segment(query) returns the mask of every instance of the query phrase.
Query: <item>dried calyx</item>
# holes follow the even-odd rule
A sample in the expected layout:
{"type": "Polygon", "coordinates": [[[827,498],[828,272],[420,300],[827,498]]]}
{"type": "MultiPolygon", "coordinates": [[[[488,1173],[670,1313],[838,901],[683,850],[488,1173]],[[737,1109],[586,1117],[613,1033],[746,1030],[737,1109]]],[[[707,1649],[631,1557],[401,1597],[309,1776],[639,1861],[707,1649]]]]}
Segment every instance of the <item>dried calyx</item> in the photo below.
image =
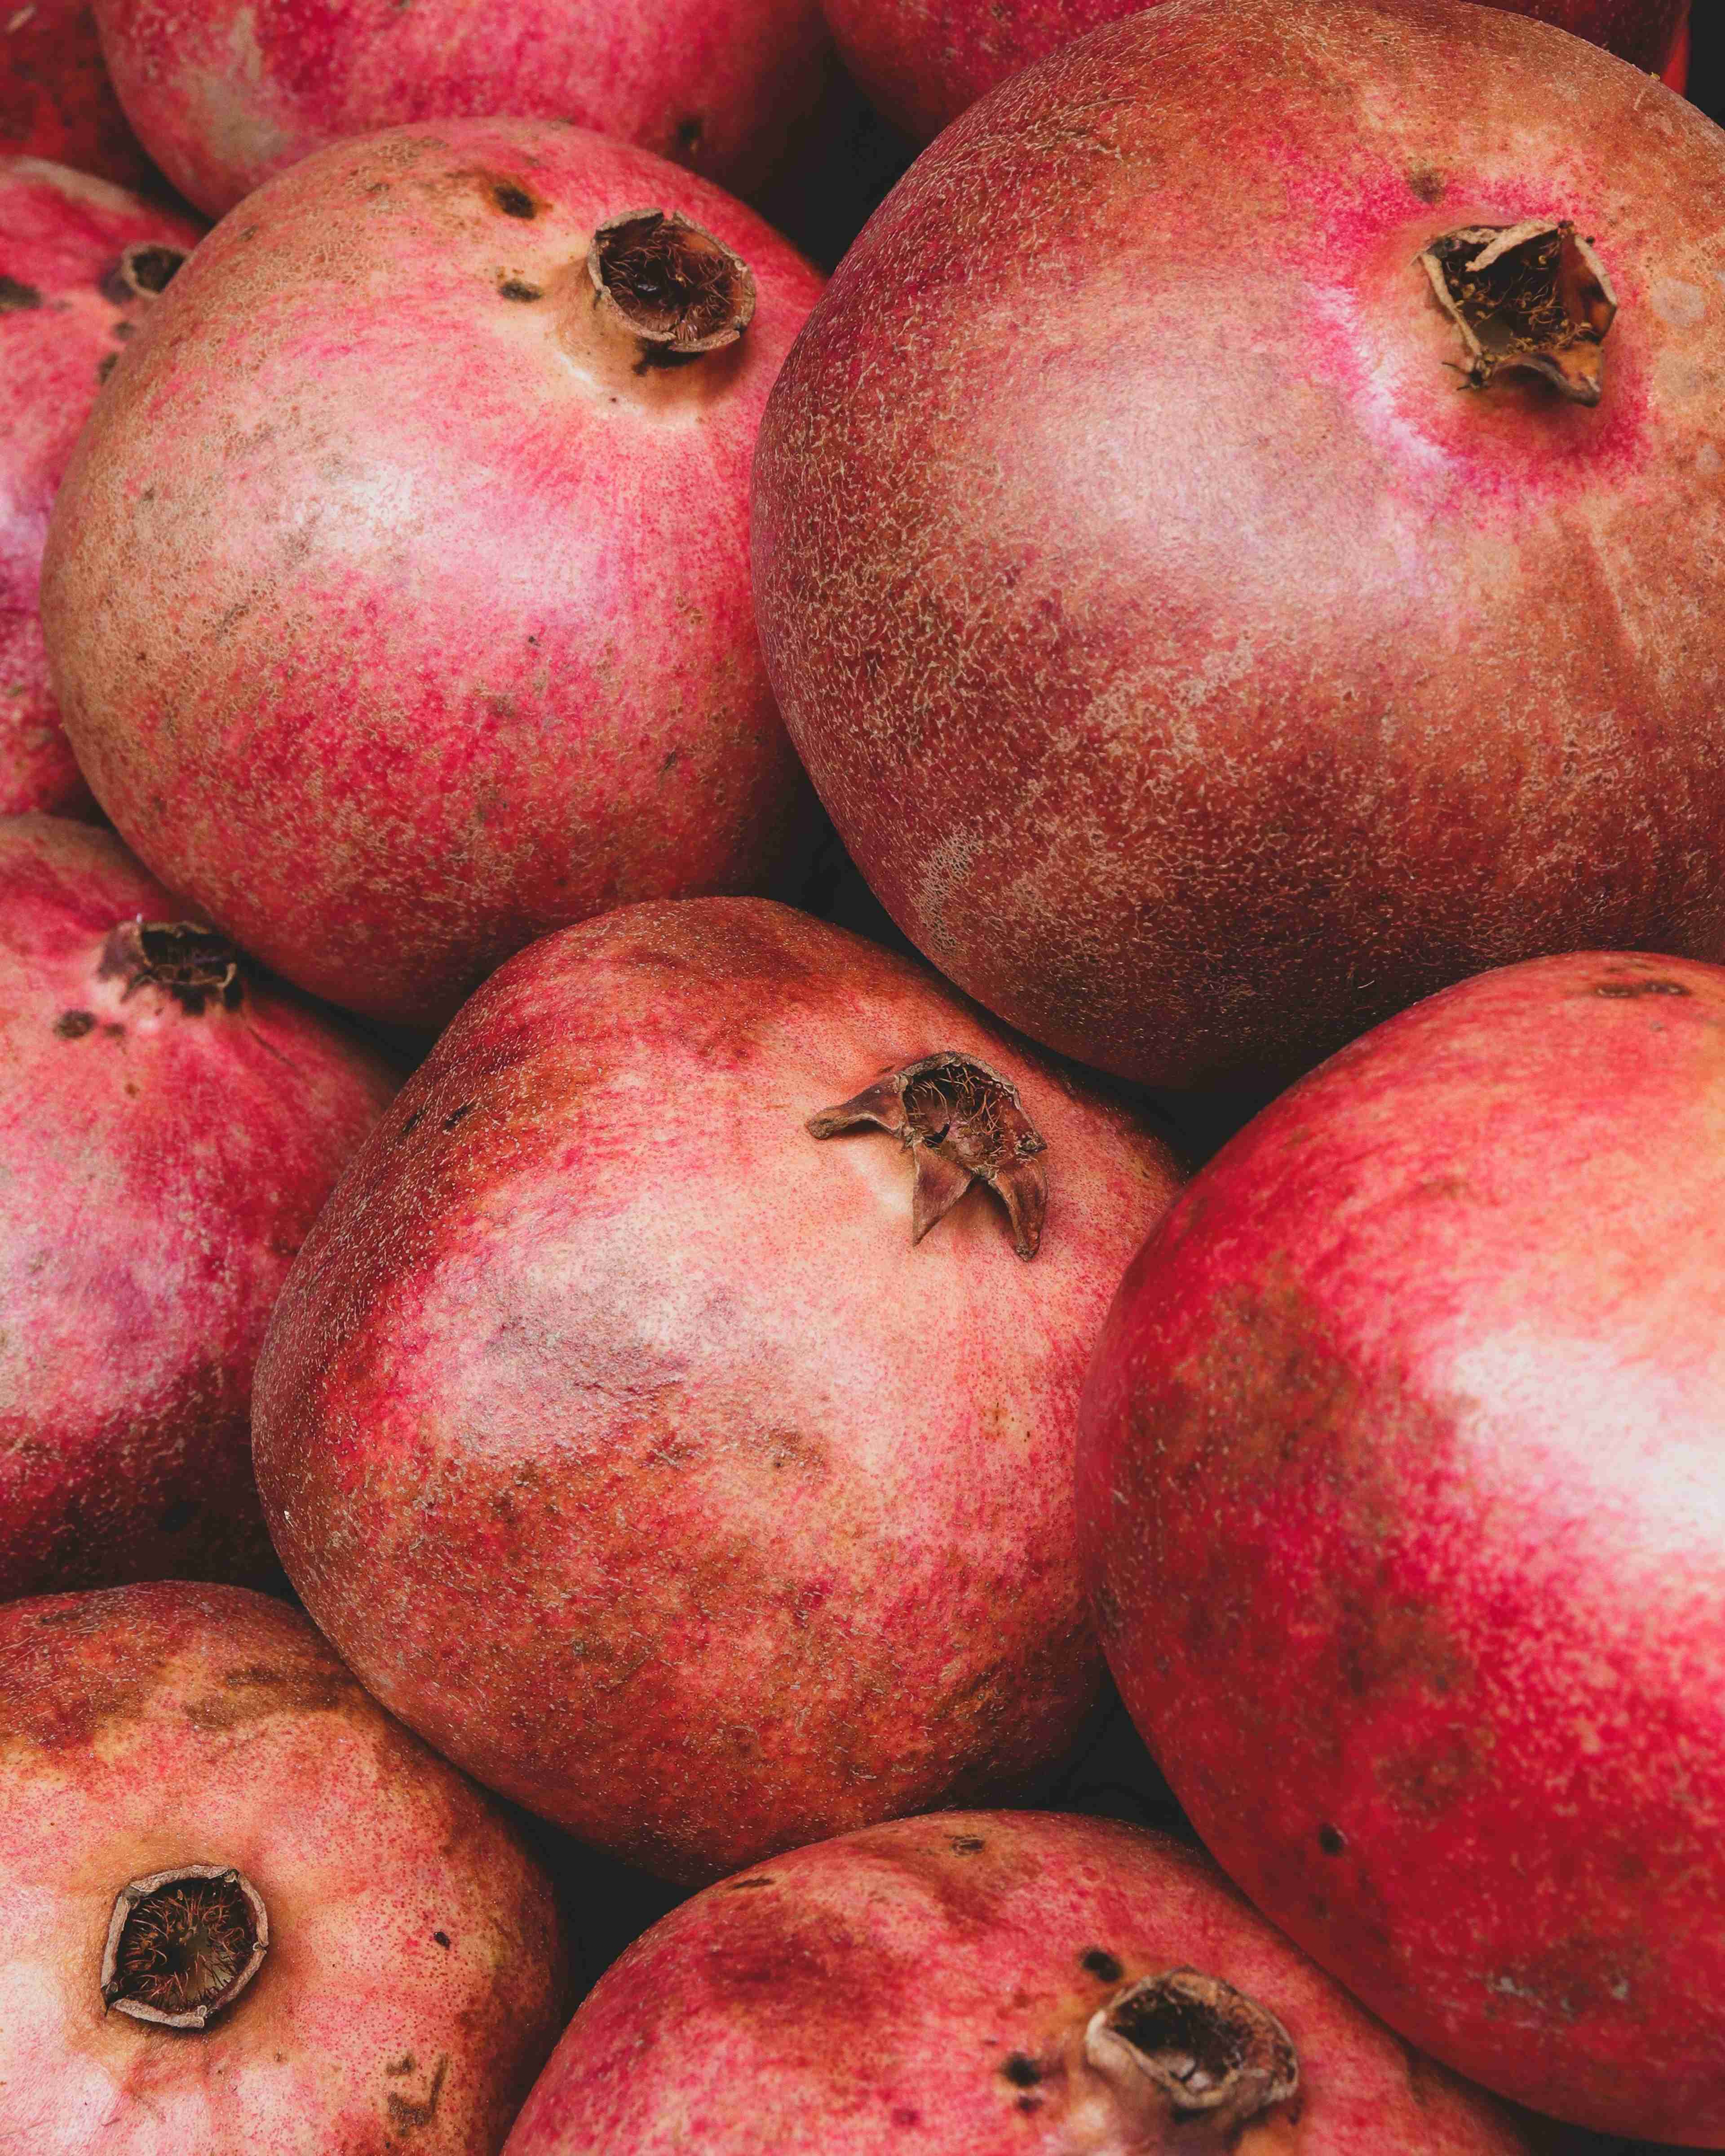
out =
{"type": "Polygon", "coordinates": [[[140,243],[126,248],[102,282],[103,294],[116,305],[124,305],[133,300],[158,297],[167,288],[187,259],[187,250],[163,243],[140,243]]]}
{"type": "Polygon", "coordinates": [[[1503,370],[1532,371],[1552,383],[1567,399],[1593,407],[1603,394],[1603,344],[1619,306],[1609,279],[1590,241],[1579,236],[1568,221],[1530,220],[1511,227],[1467,227],[1435,239],[1419,257],[1440,303],[1459,329],[1469,357],[1458,369],[1470,386],[1483,388],[1503,370]]]}
{"type": "Polygon", "coordinates": [[[244,987],[239,952],[218,932],[193,923],[151,923],[134,920],[119,923],[107,937],[99,971],[102,978],[122,978],[126,997],[145,985],[156,985],[172,995],[189,1014],[198,1015],[211,1000],[231,1010],[243,1000],[244,987]]]}
{"type": "Polygon", "coordinates": [[[951,1052],[928,1056],[884,1073],[852,1099],[811,1117],[807,1127],[813,1136],[823,1139],[860,1128],[878,1128],[895,1136],[914,1158],[912,1242],[919,1242],[977,1180],[987,1184],[1006,1206],[1019,1256],[1029,1260],[1039,1246],[1046,1207],[1045,1142],[1027,1117],[1014,1084],[974,1058],[951,1052]]]}
{"type": "Polygon", "coordinates": [[[254,1885],[236,1868],[199,1863],[146,1875],[126,1883],[115,1899],[103,1956],[100,1982],[104,2008],[145,2022],[181,2030],[203,2030],[214,2015],[233,2004],[256,1975],[270,1945],[267,1908],[254,1885]]]}
{"type": "Polygon", "coordinates": [[[644,366],[679,365],[737,342],[752,318],[756,304],[755,280],[746,263],[714,236],[676,213],[645,208],[613,218],[597,228],[586,261],[597,306],[637,341],[644,366]]]}

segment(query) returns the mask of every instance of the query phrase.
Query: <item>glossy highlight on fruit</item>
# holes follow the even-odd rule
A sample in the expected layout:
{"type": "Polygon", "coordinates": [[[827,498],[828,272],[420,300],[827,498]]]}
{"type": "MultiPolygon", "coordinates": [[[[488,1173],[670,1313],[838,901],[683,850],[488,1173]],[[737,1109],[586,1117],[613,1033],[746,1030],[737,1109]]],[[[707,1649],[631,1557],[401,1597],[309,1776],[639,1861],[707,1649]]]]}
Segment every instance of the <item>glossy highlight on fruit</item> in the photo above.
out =
{"type": "Polygon", "coordinates": [[[1100,1664],[1078,1578],[1070,1496],[1075,1411],[1090,1345],[1122,1270],[1178,1185],[1168,1152],[1127,1111],[993,1028],[922,968],[780,905],[710,899],[634,906],[542,941],[510,962],[466,1004],[353,1164],[300,1253],[275,1314],[258,1383],[254,1458],[276,1548],[310,1611],[381,1702],[478,1779],[611,1853],[687,1881],[867,1820],[1014,1784],[1060,1754],[1096,1697],[1100,1664]]]}
{"type": "Polygon", "coordinates": [[[1481,976],[1420,1005],[1350,1047],[1261,1114],[1204,1170],[1127,1274],[1096,1353],[1084,1405],[1079,1496],[1088,1568],[1110,1663],[1131,1712],[1208,1846],[1267,1915],[1404,2035],[1463,2073],[1538,2109],[1605,2133],[1725,2148],[1725,1863],[1712,1824],[1725,1804],[1725,1600],[1722,1218],[1725,1218],[1725,968],[1655,955],[1579,954],[1481,976]]]}
{"type": "Polygon", "coordinates": [[[636,898],[757,887],[768,879],[805,803],[805,787],[768,691],[751,613],[747,476],[767,389],[820,285],[817,275],[751,213],[705,182],[637,150],[555,122],[449,121],[328,148],[269,183],[212,234],[177,288],[168,333],[141,340],[81,442],[53,521],[43,592],[51,662],[67,725],[100,804],[150,866],[277,972],[341,1006],[403,1024],[440,1024],[495,964],[540,933],[636,898]]]}
{"type": "Polygon", "coordinates": [[[1725,136],[1699,113],[1609,54],[1522,16],[1435,0],[1168,0],[1029,67],[963,116],[911,168],[839,269],[773,392],[755,465],[754,577],[764,651],[788,729],[848,850],[901,930],[959,988],[1047,1045],[1158,1085],[1285,1081],[1382,1018],[1471,972],[1554,949],[1618,945],[1711,955],[1725,945],[1725,778],[1717,683],[1725,667],[1724,291],[1716,272],[1725,136]],[[1471,336],[1432,282],[1435,254],[1476,287],[1471,336]],[[1590,394],[1558,377],[1591,354],[1590,394]]]}

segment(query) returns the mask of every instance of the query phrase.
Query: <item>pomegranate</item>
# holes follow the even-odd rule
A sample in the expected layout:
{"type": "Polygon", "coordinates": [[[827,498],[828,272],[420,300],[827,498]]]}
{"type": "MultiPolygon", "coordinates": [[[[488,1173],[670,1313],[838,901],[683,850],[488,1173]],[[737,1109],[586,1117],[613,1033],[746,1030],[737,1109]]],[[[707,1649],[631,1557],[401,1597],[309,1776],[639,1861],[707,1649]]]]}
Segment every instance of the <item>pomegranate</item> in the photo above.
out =
{"type": "Polygon", "coordinates": [[[270,1558],[248,1454],[251,1377],[268,1317],[290,1262],[344,1163],[393,1090],[382,1065],[295,998],[246,976],[232,947],[194,921],[105,833],[34,815],[0,821],[0,1597],[169,1575],[244,1575],[270,1558]]]}
{"type": "Polygon", "coordinates": [[[1725,288],[1716,275],[1725,135],[1632,68],[1532,20],[1441,0],[1172,0],[1059,51],[993,92],[920,158],[839,269],[771,397],[756,465],[755,584],[766,655],[793,736],[850,854],[900,926],[943,972],[1007,1020],[1062,1051],[1151,1083],[1283,1076],[1448,980],[1542,950],[1622,942],[1710,954],[1725,940],[1725,766],[1718,752],[1725,547],[1725,288]]]}
{"type": "MultiPolygon", "coordinates": [[[[1137,12],[1143,0],[823,0],[828,20],[850,69],[885,113],[920,141],[927,141],[999,81],[1091,29],[1137,12]]],[[[1602,46],[1682,90],[1691,0],[1484,0],[1484,4],[1537,18],[1602,46]]]]}
{"type": "Polygon", "coordinates": [[[311,1614],[378,1699],[477,1778],[594,1844],[676,1879],[706,1880],[768,1851],[1024,1775],[1061,1750],[1096,1693],[1101,1667],[1078,1575],[1071,1507],[1073,1420],[1089,1347],[1126,1262],[1174,1191],[1169,1158],[1119,1107],[1020,1049],[911,963],[768,901],[713,900],[638,906],[544,940],[510,963],[466,1005],[346,1174],[290,1275],[259,1370],[254,1455],[276,1548],[311,1614]]]}
{"type": "Polygon", "coordinates": [[[161,191],[162,182],[127,125],[102,58],[96,24],[90,0],[21,0],[0,16],[0,158],[20,153],[59,161],[132,190],[161,191]]]}
{"type": "Polygon", "coordinates": [[[213,216],[222,215],[265,180],[329,143],[398,125],[510,113],[523,118],[568,121],[642,147],[732,187],[755,187],[771,172],[798,119],[818,100],[828,45],[818,0],[730,0],[721,9],[696,0],[583,0],[577,6],[533,0],[479,11],[457,0],[96,0],[103,47],[127,115],[160,165],[186,196],[213,216]]]}
{"type": "Polygon", "coordinates": [[[0,816],[36,808],[78,813],[92,806],[61,728],[49,686],[37,601],[41,557],[51,501],[100,383],[198,239],[191,225],[101,181],[35,158],[0,157],[0,816]]]}
{"type": "Polygon", "coordinates": [[[748,210],[650,155],[558,124],[470,121],[384,135],[321,152],[270,183],[208,239],[177,287],[165,333],[141,339],[80,444],[51,525],[43,600],[57,693],[96,798],[150,865],[272,967],[313,992],[380,1019],[434,1025],[502,958],[543,932],[633,898],[744,887],[763,879],[798,808],[798,771],[768,691],[750,613],[747,476],[766,391],[819,287],[816,275],[748,210]]]}
{"type": "Polygon", "coordinates": [[[562,2023],[563,1957],[550,1887],[499,1810],[376,1708],[300,1613],[244,1589],[173,1584],[24,1601],[0,1609],[0,1691],[6,1731],[0,1905],[0,2149],[8,2156],[334,2156],[494,2155],[562,2023]]]}
{"type": "Polygon", "coordinates": [[[1264,1910],[1394,2026],[1458,2070],[1542,2110],[1603,2131],[1725,2148],[1725,1866],[1714,1824],[1725,1809],[1725,1591],[1721,1213],[1725,1174],[1716,1120],[1725,1088],[1725,968],[1661,957],[1574,955],[1525,963],[1453,988],[1353,1045],[1262,1115],[1203,1172],[1127,1275],[1095,1357],[1083,1409],[1079,1505],[1104,1640],[1124,1698],[1199,1833],[1264,1910]]]}
{"type": "Polygon", "coordinates": [[[509,2137],[506,2156],[669,2156],[697,2144],[706,2156],[855,2156],[915,2148],[933,2156],[1115,2156],[1179,2150],[1183,2156],[1518,2156],[1523,2140],[1505,2113],[1396,2041],[1250,1909],[1204,1857],[1161,1835],[1105,1822],[1044,1814],[982,1812],[901,1820],[793,1853],[704,1892],[659,1922],[602,1980],[578,2011],[509,2137]]]}

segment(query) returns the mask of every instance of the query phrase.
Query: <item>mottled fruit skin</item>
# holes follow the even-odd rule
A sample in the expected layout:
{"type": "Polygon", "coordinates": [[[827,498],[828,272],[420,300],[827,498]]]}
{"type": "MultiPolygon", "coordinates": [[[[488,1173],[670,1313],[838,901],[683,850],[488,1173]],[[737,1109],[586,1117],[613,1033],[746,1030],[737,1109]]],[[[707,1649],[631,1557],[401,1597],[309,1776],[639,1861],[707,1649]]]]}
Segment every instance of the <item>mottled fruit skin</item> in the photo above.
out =
{"type": "Polygon", "coordinates": [[[763,1854],[1024,1774],[1061,1749],[1095,1696],[1100,1666],[1078,1579],[1070,1499],[1074,1414],[1091,1344],[1124,1265],[1175,1189],[1169,1157],[1122,1111],[1026,1054],[915,965],[768,901],[716,900],[636,906],[545,940],[510,962],[462,1011],[346,1175],[291,1273],[259,1368],[254,1453],[276,1548],[316,1620],[383,1703],[478,1778],[590,1841],[677,1879],[706,1880],[763,1854]],[[1014,1081],[1048,1147],[1049,1208],[1039,1255],[1021,1262],[998,1203],[977,1187],[913,1249],[910,1159],[882,1132],[815,1140],[804,1123],[891,1065],[948,1050],[978,1057],[1014,1081]]]}
{"type": "Polygon", "coordinates": [[[798,121],[818,99],[827,40],[817,0],[523,0],[480,9],[454,0],[100,0],[95,10],[108,64],[131,121],[176,187],[212,216],[221,216],[268,178],[327,144],[399,125],[507,114],[525,119],[564,120],[644,148],[733,188],[752,188],[769,175],[798,121]]]}
{"type": "Polygon", "coordinates": [[[0,821],[0,1598],[145,1578],[242,1576],[270,1561],[248,1446],[252,1371],[287,1267],[347,1158],[392,1094],[391,1079],[372,1055],[282,990],[246,979],[231,1010],[216,998],[193,1010],[169,988],[112,968],[110,939],[120,923],[183,921],[187,912],[105,833],[34,815],[0,821]]]}
{"type": "Polygon", "coordinates": [[[0,18],[0,157],[23,154],[56,161],[131,190],[160,191],[162,184],[127,124],[104,64],[95,15],[88,0],[22,0],[0,18]]]}
{"type": "Polygon", "coordinates": [[[764,650],[790,731],[849,851],[904,932],[957,985],[1039,1040],[1121,1074],[1163,1085],[1289,1075],[1423,994],[1492,964],[1596,943],[1715,953],[1725,938],[1725,289],[1717,275],[1725,134],[1625,63],[1532,20],[1444,0],[1169,0],[1028,68],[967,113],[915,164],[841,265],[773,391],[755,466],[755,580],[764,650]],[[1588,409],[1527,373],[1464,389],[1464,346],[1416,257],[1448,232],[1559,215],[1594,237],[1623,305],[1605,346],[1604,399],[1588,409]]]}
{"type": "Polygon", "coordinates": [[[208,238],[103,400],[74,456],[51,527],[42,600],[56,690],[95,796],[148,865],[280,973],[344,1006],[402,1023],[439,1024],[500,961],[540,933],[633,898],[748,887],[763,880],[799,804],[800,774],[772,701],[752,621],[747,538],[748,463],[768,386],[820,286],[816,274],[752,213],[704,182],[639,151],[553,122],[460,121],[336,145],[270,182],[208,238]],[[647,205],[683,213],[731,247],[752,268],[759,302],[742,341],[675,367],[644,367],[637,339],[597,310],[585,261],[598,223],[647,205]]]}
{"type": "Polygon", "coordinates": [[[1096,1353],[1084,1405],[1079,1491],[1087,1558],[1110,1661],[1132,1714],[1206,1843],[1268,1914],[1395,2028],[1460,2071],[1548,2112],[1605,2131],[1712,2148],[1725,2146],[1725,1706],[1717,1674],[1725,1643],[1725,969],[1667,957],[1575,955],[1531,963],[1455,987],[1354,1045],[1258,1118],[1203,1172],[1127,1275],[1096,1353]]]}
{"type": "Polygon", "coordinates": [[[92,805],[61,727],[49,685],[38,602],[42,554],[53,498],[101,382],[159,296],[125,272],[128,250],[147,245],[188,254],[199,236],[190,223],[101,181],[34,157],[0,157],[0,816],[34,809],[83,814],[92,805]]]}
{"type": "Polygon", "coordinates": [[[1137,2148],[1280,2156],[1517,2156],[1524,2144],[1505,2113],[1399,2043],[1258,1917],[1204,1857],[1163,1836],[1110,1822],[1037,1813],[977,1812],[902,1820],[804,1849],[710,1889],[661,1920],[606,1974],[581,2007],[510,2135],[506,2156],[677,2156],[697,2142],[705,2156],[1059,2156],[1125,2145],[1079,2138],[1074,2109],[1085,2075],[1066,2041],[1126,1982],[1188,1966],[1222,1979],[1277,2016],[1298,2051],[1301,2089],[1294,2104],[1235,2142],[1197,2130],[1137,2148]]]}
{"type": "MultiPolygon", "coordinates": [[[[824,0],[826,16],[847,67],[885,113],[917,140],[927,142],[988,90],[1021,69],[1097,27],[1138,12],[1143,0],[824,0]]],[[[1690,13],[1690,0],[1484,0],[1484,4],[1532,17],[1594,42],[1682,90],[1680,54],[1690,13]]]]}
{"type": "Polygon", "coordinates": [[[300,1613],[245,1589],[172,1583],[23,1601],[0,1611],[0,2153],[12,2156],[495,2156],[562,2023],[565,1961],[549,1884],[497,1807],[377,1709],[300,1613]],[[268,1909],[270,1944],[252,1984],[202,2031],[157,2028],[104,2009],[99,1974],[114,1897],[133,1878],[199,1861],[239,1867],[268,1909]]]}

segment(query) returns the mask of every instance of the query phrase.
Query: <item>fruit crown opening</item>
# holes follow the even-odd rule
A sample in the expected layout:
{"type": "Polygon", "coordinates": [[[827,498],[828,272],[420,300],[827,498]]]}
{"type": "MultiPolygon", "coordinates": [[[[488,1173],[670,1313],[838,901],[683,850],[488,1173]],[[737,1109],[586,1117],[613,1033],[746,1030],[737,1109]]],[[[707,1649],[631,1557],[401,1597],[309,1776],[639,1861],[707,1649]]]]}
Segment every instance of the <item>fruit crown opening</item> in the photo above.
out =
{"type": "Polygon", "coordinates": [[[588,268],[598,305],[612,309],[641,346],[644,363],[678,364],[737,342],[753,316],[757,297],[754,277],[746,264],[713,235],[677,213],[651,208],[623,213],[599,225],[588,250],[588,268]]]}
{"type": "Polygon", "coordinates": [[[239,1007],[244,993],[240,952],[218,932],[194,923],[152,923],[136,920],[119,923],[106,937],[100,973],[102,978],[122,978],[126,997],[147,983],[162,988],[191,1015],[199,1014],[212,998],[229,1010],[239,1007]]]}
{"type": "Polygon", "coordinates": [[[1046,1208],[1045,1142],[1029,1121],[1014,1084],[975,1058],[943,1051],[887,1070],[854,1097],[809,1119],[807,1128],[819,1140],[862,1128],[880,1128],[897,1137],[914,1159],[912,1243],[920,1240],[962,1198],[974,1180],[993,1189],[1007,1210],[1019,1256],[1031,1259],[1040,1245],[1046,1208]]]}
{"type": "Polygon", "coordinates": [[[1468,386],[1483,388],[1502,370],[1531,371],[1548,380],[1564,398],[1584,405],[1598,405],[1603,394],[1603,342],[1619,310],[1615,291],[1590,240],[1582,238],[1568,220],[1532,220],[1511,227],[1476,226],[1455,230],[1434,239],[1419,257],[1440,303],[1461,332],[1469,360],[1457,367],[1468,386]]]}
{"type": "Polygon", "coordinates": [[[1224,2141],[1263,2113],[1294,2097],[1300,2083],[1297,2055],[1286,2030],[1273,2015],[1224,1981],[1188,1967],[1129,1983],[1092,2016],[1085,2033],[1085,2056],[1089,2065],[1109,2083],[1124,2109],[1147,2123],[1203,2120],[1224,2141]]]}
{"type": "Polygon", "coordinates": [[[234,1867],[197,1863],[145,1876],[122,1887],[113,1906],[102,1962],[101,1994],[105,2008],[146,2022],[177,2029],[202,2030],[248,1987],[261,1964],[270,1943],[267,1909],[254,1885],[234,1867]]]}

